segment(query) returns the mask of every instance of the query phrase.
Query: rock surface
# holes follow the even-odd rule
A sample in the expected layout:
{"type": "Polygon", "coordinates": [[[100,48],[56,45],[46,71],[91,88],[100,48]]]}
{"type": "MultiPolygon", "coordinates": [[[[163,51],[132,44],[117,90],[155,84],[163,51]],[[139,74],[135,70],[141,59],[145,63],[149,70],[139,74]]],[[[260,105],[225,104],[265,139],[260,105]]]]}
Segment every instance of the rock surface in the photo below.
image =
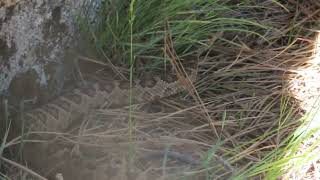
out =
{"type": "Polygon", "coordinates": [[[45,66],[50,63],[56,65],[61,63],[67,49],[73,46],[73,41],[77,33],[77,16],[85,0],[30,0],[26,1],[10,0],[0,2],[0,95],[8,89],[13,79],[26,76],[32,70],[32,74],[36,74],[33,86],[46,86],[52,75],[45,73],[45,66]]]}

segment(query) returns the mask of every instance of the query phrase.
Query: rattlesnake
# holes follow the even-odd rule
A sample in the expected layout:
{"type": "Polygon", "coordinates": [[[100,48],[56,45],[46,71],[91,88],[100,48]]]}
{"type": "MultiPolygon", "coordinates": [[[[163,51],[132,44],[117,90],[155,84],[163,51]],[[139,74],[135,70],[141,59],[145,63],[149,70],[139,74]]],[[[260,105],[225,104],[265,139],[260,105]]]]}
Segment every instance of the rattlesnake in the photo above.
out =
{"type": "MultiPolygon", "coordinates": [[[[117,81],[119,80],[109,81],[96,78],[91,78],[91,80],[84,83],[85,85],[61,96],[49,103],[24,114],[24,121],[28,128],[28,131],[47,132],[61,132],[69,126],[75,120],[81,117],[91,109],[114,107],[118,107],[129,104],[130,84],[128,81],[117,81]]],[[[162,80],[159,78],[155,78],[151,81],[146,82],[134,81],[131,91],[132,95],[132,104],[144,102],[149,102],[158,98],[167,97],[176,94],[185,88],[181,83],[186,80],[178,80],[170,83],[162,80]]],[[[194,73],[189,77],[194,78],[194,73]]]]}
{"type": "MultiPolygon", "coordinates": [[[[173,95],[185,90],[184,84],[193,82],[195,80],[196,74],[193,70],[189,77],[179,76],[178,80],[171,82],[164,81],[159,78],[152,78],[152,80],[146,81],[135,81],[130,91],[130,84],[128,81],[110,80],[88,77],[83,86],[82,86],[62,95],[45,105],[27,112],[23,114],[24,123],[28,132],[40,139],[48,139],[40,132],[51,132],[55,133],[66,132],[70,129],[74,128],[74,125],[79,126],[79,121],[93,109],[101,109],[118,108],[129,105],[129,95],[131,90],[132,98],[131,104],[146,103],[157,99],[173,95]]],[[[68,168],[73,167],[81,169],[85,172],[92,171],[87,169],[87,160],[83,158],[74,161],[69,155],[70,149],[66,150],[66,146],[57,144],[53,142],[53,150],[51,145],[40,145],[40,151],[38,151],[38,158],[26,157],[32,161],[40,161],[35,163],[40,165],[48,161],[48,167],[43,166],[42,172],[46,172],[51,168],[49,164],[62,163],[59,161],[66,161],[68,168]],[[84,167],[78,167],[81,163],[84,167]]],[[[31,145],[31,149],[29,145],[29,154],[35,152],[35,145],[31,145]]],[[[101,164],[101,168],[107,164],[103,161],[101,164]]],[[[89,158],[88,163],[91,164],[93,160],[89,158]]],[[[106,169],[110,169],[109,165],[106,169]]],[[[178,159],[181,158],[179,154],[178,159]]]]}

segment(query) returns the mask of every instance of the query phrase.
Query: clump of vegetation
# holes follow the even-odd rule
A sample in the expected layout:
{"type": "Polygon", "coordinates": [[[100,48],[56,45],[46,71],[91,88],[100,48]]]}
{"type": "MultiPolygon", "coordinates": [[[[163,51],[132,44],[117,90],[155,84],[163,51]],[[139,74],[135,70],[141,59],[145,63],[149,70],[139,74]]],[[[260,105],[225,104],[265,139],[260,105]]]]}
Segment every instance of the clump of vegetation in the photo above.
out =
{"type": "Polygon", "coordinates": [[[132,20],[129,13],[130,0],[120,0],[116,1],[110,0],[105,2],[99,14],[99,25],[95,27],[96,43],[105,53],[118,61],[128,63],[130,51],[130,39],[133,38],[133,50],[134,54],[137,59],[141,58],[151,60],[153,65],[158,65],[164,62],[165,54],[165,39],[169,34],[172,39],[174,48],[178,56],[187,56],[194,53],[201,48],[210,48],[212,41],[218,32],[232,32],[250,34],[252,38],[263,39],[263,35],[268,27],[256,22],[255,18],[245,17],[239,17],[240,9],[250,5],[251,4],[246,2],[240,3],[232,3],[232,1],[210,0],[206,1],[200,0],[176,0],[178,1],[164,0],[136,1],[134,5],[134,12],[132,20]],[[130,24],[131,19],[133,28],[131,33],[130,24]]]}
{"type": "MultiPolygon", "coordinates": [[[[312,29],[317,11],[310,5],[311,1],[300,2],[295,0],[289,2],[273,1],[250,1],[190,0],[184,1],[174,0],[127,1],[129,0],[115,1],[110,0],[105,2],[99,16],[98,25],[91,29],[97,47],[114,61],[131,64],[134,62],[129,57],[132,52],[135,60],[145,62],[137,68],[150,68],[163,69],[168,61],[175,65],[177,61],[196,61],[199,76],[195,86],[198,97],[195,102],[179,103],[179,99],[173,99],[171,106],[176,106],[177,109],[191,109],[193,120],[182,122],[201,130],[189,132],[189,138],[207,144],[213,143],[211,148],[205,148],[203,157],[212,157],[218,154],[237,170],[233,177],[240,179],[250,177],[267,177],[271,180],[283,175],[296,155],[292,152],[289,156],[287,151],[295,152],[300,143],[309,136],[301,136],[293,133],[295,128],[299,127],[305,117],[301,119],[302,114],[296,101],[292,100],[287,88],[291,78],[295,78],[295,67],[302,67],[307,65],[312,56],[310,52],[314,46],[313,40],[314,36],[312,29]],[[204,128],[199,128],[207,122],[208,118],[213,120],[219,135],[217,136],[210,127],[204,128]],[[193,122],[202,121],[202,125],[193,122]],[[302,37],[308,41],[301,41],[302,37]]],[[[207,178],[211,178],[220,173],[221,168],[215,168],[213,164],[205,163],[204,169],[208,170],[207,178]]]]}

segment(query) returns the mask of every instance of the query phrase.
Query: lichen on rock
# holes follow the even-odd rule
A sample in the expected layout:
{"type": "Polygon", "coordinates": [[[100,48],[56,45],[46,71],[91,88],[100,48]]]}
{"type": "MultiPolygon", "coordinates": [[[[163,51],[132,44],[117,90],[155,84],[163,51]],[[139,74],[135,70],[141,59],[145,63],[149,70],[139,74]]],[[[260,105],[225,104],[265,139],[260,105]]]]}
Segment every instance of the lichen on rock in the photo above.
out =
{"type": "Polygon", "coordinates": [[[77,35],[77,27],[76,16],[85,0],[36,0],[34,1],[8,1],[0,4],[0,95],[9,87],[12,80],[17,75],[32,70],[36,70],[39,78],[38,82],[42,85],[46,85],[46,81],[48,77],[41,68],[48,63],[61,63],[67,48],[73,46],[73,41],[77,35]]]}

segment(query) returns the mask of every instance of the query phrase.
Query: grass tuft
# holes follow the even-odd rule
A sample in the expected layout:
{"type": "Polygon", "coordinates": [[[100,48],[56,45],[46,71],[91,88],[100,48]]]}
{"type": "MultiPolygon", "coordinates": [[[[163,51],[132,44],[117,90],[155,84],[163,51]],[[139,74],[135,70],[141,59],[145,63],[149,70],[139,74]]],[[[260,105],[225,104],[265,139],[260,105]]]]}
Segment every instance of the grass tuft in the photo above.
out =
{"type": "Polygon", "coordinates": [[[216,33],[222,31],[229,32],[235,32],[251,34],[256,38],[266,39],[262,35],[269,27],[259,24],[252,18],[235,18],[231,16],[238,9],[245,5],[245,3],[238,5],[227,2],[229,1],[214,0],[204,1],[200,0],[174,1],[163,0],[139,1],[135,2],[135,12],[130,11],[132,4],[129,5],[128,1],[124,0],[117,1],[109,0],[104,5],[100,14],[102,17],[102,21],[100,25],[96,30],[96,34],[99,38],[96,43],[100,47],[108,54],[119,61],[130,64],[127,60],[131,53],[131,45],[134,54],[138,58],[146,58],[152,62],[150,66],[159,59],[163,60],[164,55],[162,49],[166,45],[162,44],[168,30],[173,40],[174,48],[179,56],[183,55],[196,50],[200,47],[208,47],[207,41],[216,33]],[[133,38],[133,42],[131,44],[131,38],[133,38]]]}

